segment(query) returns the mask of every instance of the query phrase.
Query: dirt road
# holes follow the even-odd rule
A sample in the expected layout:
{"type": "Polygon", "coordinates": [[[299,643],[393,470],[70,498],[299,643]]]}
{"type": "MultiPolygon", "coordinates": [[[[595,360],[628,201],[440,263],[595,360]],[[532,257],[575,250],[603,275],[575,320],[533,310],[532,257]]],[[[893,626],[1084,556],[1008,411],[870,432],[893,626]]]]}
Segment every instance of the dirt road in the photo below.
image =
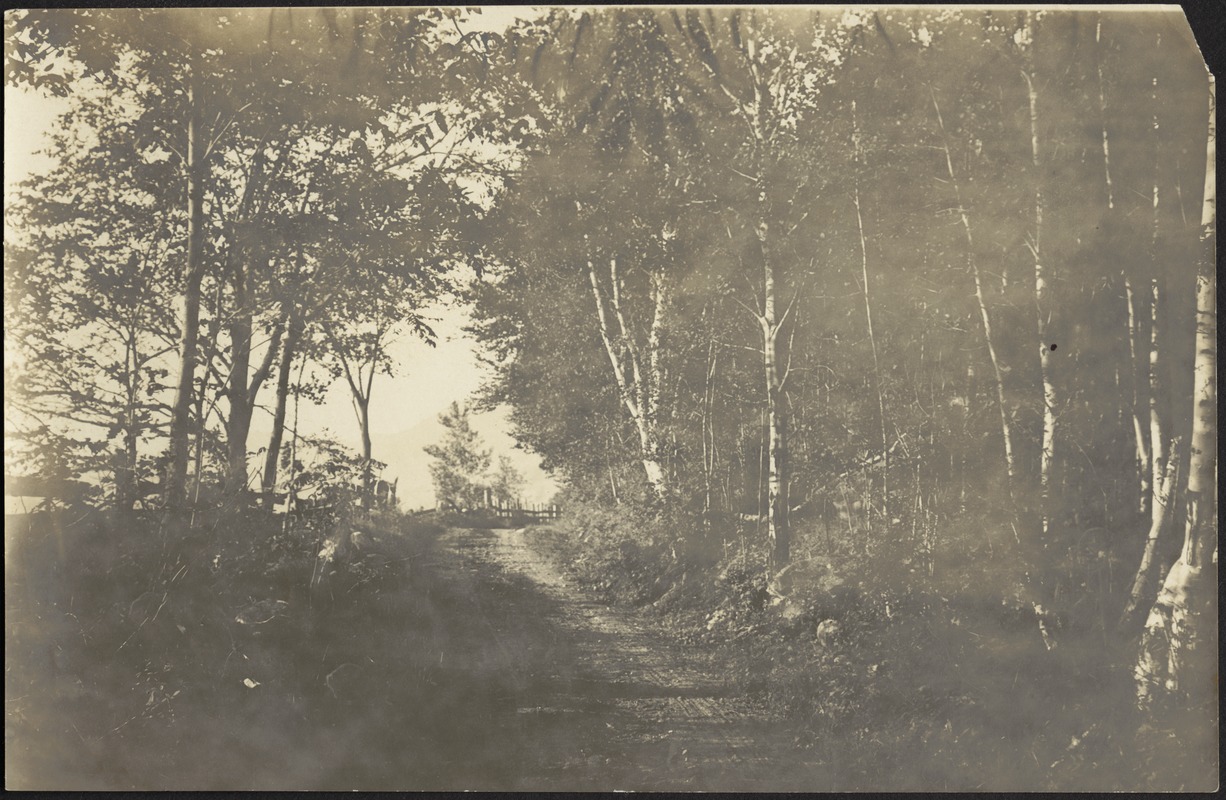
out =
{"type": "Polygon", "coordinates": [[[223,607],[212,638],[199,640],[200,668],[179,665],[156,680],[177,681],[165,689],[130,671],[149,657],[118,661],[111,645],[61,675],[46,674],[47,646],[28,647],[20,682],[7,672],[6,775],[12,787],[96,790],[711,790],[819,790],[831,788],[747,702],[730,691],[716,662],[671,638],[646,616],[597,604],[552,565],[549,540],[534,530],[441,529],[409,522],[379,532],[330,606],[314,611],[293,595],[282,628],[250,635],[228,621],[241,607],[223,607]],[[166,713],[141,713],[155,706],[160,690],[166,713]]]}
{"type": "Polygon", "coordinates": [[[516,671],[513,718],[511,708],[500,709],[498,727],[514,738],[515,769],[501,772],[512,784],[501,788],[528,790],[822,790],[815,768],[802,762],[776,727],[765,724],[746,700],[730,692],[715,662],[667,637],[651,620],[632,612],[591,602],[540,550],[548,546],[528,530],[449,529],[436,543],[434,571],[448,589],[467,587],[470,599],[487,621],[487,662],[502,661],[502,669],[516,671]],[[530,622],[534,630],[526,636],[524,625],[530,622]],[[530,613],[531,621],[515,617],[530,613]]]}

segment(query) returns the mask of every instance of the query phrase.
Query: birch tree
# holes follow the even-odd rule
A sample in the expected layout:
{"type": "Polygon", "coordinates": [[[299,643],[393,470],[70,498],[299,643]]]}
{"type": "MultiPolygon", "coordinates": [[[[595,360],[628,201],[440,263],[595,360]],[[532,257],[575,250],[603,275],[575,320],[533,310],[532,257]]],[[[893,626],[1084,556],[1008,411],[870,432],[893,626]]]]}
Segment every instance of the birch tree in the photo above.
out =
{"type": "Polygon", "coordinates": [[[1019,43],[1025,53],[1024,64],[1021,69],[1027,90],[1032,167],[1033,203],[1033,223],[1027,246],[1033,258],[1033,280],[1041,387],[1042,428],[1038,479],[1040,495],[1041,534],[1046,540],[1051,524],[1058,440],[1058,394],[1055,382],[1050,332],[1053,314],[1050,291],[1052,269],[1049,255],[1043,247],[1044,190],[1043,167],[1040,142],[1039,93],[1035,75],[1036,47],[1035,23],[1038,13],[1027,11],[1019,35],[1019,43]]]}
{"type": "Polygon", "coordinates": [[[655,497],[661,502],[666,502],[672,493],[661,455],[662,347],[662,336],[669,305],[668,279],[657,272],[651,275],[651,320],[644,354],[636,344],[635,333],[627,323],[622,303],[623,285],[618,269],[618,259],[616,255],[608,258],[607,290],[593,260],[586,262],[601,339],[604,345],[622,402],[634,425],[639,437],[644,472],[655,497]]]}
{"type": "Polygon", "coordinates": [[[607,15],[580,14],[576,22],[560,19],[550,40],[556,48],[542,68],[534,57],[528,79],[557,100],[545,105],[556,133],[541,144],[553,152],[528,163],[529,173],[548,174],[564,162],[577,165],[583,177],[569,182],[572,207],[564,209],[570,246],[561,257],[576,261],[589,291],[592,326],[601,343],[618,399],[638,438],[640,464],[655,505],[662,508],[676,499],[675,477],[666,464],[665,429],[672,415],[665,383],[673,351],[668,340],[679,273],[684,267],[677,257],[678,239],[689,232],[680,212],[666,208],[667,200],[680,201],[694,182],[691,160],[703,137],[687,105],[690,100],[656,13],[622,10],[607,15]]]}
{"type": "Polygon", "coordinates": [[[763,29],[767,21],[756,12],[735,11],[703,22],[698,10],[686,9],[684,18],[672,11],[673,28],[694,72],[704,78],[714,98],[738,121],[732,138],[730,180],[745,185],[734,212],[755,244],[752,304],[740,303],[756,322],[760,332],[761,382],[766,424],[765,480],[766,488],[766,533],[770,546],[769,568],[776,573],[788,565],[791,557],[789,444],[789,415],[786,391],[790,364],[788,325],[800,296],[799,265],[788,262],[784,243],[797,226],[783,222],[791,208],[784,208],[788,190],[782,185],[790,147],[796,147],[795,133],[798,120],[811,106],[813,94],[804,90],[804,74],[811,69],[821,72],[822,64],[783,35],[772,35],[763,29]]]}
{"type": "MultiPolygon", "coordinates": [[[[1149,406],[1149,383],[1148,372],[1141,359],[1147,338],[1145,324],[1148,320],[1148,301],[1137,292],[1135,275],[1126,267],[1121,271],[1127,320],[1128,363],[1122,373],[1128,394],[1128,416],[1132,426],[1137,465],[1139,498],[1138,509],[1142,515],[1149,516],[1157,494],[1161,493],[1161,487],[1152,482],[1151,430],[1144,417],[1149,406]]],[[[1124,225],[1117,208],[1112,173],[1108,112],[1105,94],[1104,64],[1108,50],[1103,38],[1102,15],[1100,11],[1095,24],[1095,74],[1101,130],[1107,237],[1112,241],[1124,231],[1124,225]]]]}
{"type": "Polygon", "coordinates": [[[1217,435],[1216,356],[1216,157],[1215,82],[1209,75],[1209,113],[1205,177],[1200,228],[1200,248],[1196,286],[1194,406],[1183,547],[1165,579],[1145,623],[1135,674],[1139,701],[1144,707],[1168,700],[1180,705],[1196,704],[1213,696],[1217,649],[1215,645],[1217,576],[1216,459],[1217,435]]]}

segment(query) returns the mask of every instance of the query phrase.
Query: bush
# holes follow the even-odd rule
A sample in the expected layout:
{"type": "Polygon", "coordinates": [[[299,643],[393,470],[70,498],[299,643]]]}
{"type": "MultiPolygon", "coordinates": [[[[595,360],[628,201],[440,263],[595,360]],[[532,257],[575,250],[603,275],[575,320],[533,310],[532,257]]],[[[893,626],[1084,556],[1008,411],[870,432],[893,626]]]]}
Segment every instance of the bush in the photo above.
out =
{"type": "Polygon", "coordinates": [[[563,564],[587,590],[594,592],[605,602],[639,606],[660,599],[680,574],[676,524],[647,510],[629,505],[609,507],[599,503],[573,499],[568,503],[566,520],[558,527],[567,533],[558,539],[570,556],[563,564]]]}

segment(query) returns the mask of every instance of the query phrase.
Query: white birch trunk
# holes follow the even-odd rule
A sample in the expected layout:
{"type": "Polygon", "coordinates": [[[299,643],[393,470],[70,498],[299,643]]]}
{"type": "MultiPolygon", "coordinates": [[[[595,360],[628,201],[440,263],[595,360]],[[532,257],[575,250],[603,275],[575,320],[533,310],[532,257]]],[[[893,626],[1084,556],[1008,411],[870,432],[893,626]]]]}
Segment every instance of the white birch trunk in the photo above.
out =
{"type": "MultiPolygon", "coordinates": [[[[1159,131],[1157,78],[1153,78],[1151,100],[1153,110],[1152,127],[1154,151],[1153,178],[1151,190],[1152,226],[1150,261],[1151,276],[1149,362],[1148,390],[1151,485],[1153,493],[1162,491],[1161,483],[1169,456],[1167,446],[1170,435],[1167,388],[1164,376],[1167,367],[1163,351],[1163,327],[1165,323],[1166,281],[1163,266],[1160,262],[1157,245],[1160,217],[1159,167],[1158,163],[1159,131]]],[[[1157,523],[1159,510],[1151,503],[1151,521],[1157,523]]]]}
{"type": "Polygon", "coordinates": [[[670,497],[671,487],[659,455],[658,410],[660,398],[658,381],[661,368],[660,340],[667,313],[668,293],[663,276],[654,282],[654,308],[652,328],[649,338],[649,374],[653,379],[651,387],[645,385],[636,346],[621,306],[621,292],[616,259],[610,259],[611,301],[618,328],[614,330],[595,264],[592,260],[587,261],[589,279],[597,311],[598,328],[612,369],[620,398],[635,427],[640,443],[641,461],[647,481],[656,499],[662,501],[670,497]]]}
{"type": "Polygon", "coordinates": [[[1179,485],[1178,466],[1178,439],[1171,447],[1172,457],[1169,462],[1160,490],[1154,496],[1155,511],[1142,555],[1125,608],[1117,627],[1124,634],[1135,634],[1141,620],[1141,615],[1145,610],[1144,605],[1152,596],[1160,576],[1159,572],[1161,567],[1160,549],[1169,536],[1173,526],[1176,494],[1179,485]]]}
{"type": "Polygon", "coordinates": [[[1140,365],[1140,338],[1142,334],[1140,324],[1139,301],[1129,279],[1125,277],[1125,289],[1128,317],[1129,371],[1131,387],[1131,418],[1136,448],[1136,457],[1140,491],[1139,512],[1146,517],[1152,513],[1154,495],[1160,491],[1152,482],[1152,453],[1150,441],[1150,428],[1143,416],[1148,410],[1148,374],[1140,365]]]}
{"type": "Polygon", "coordinates": [[[1169,572],[1147,619],[1135,673],[1139,702],[1144,708],[1163,698],[1185,707],[1217,702],[1216,625],[1217,558],[1216,497],[1217,398],[1216,393],[1216,275],[1215,264],[1216,222],[1214,80],[1210,75],[1209,129],[1201,233],[1201,250],[1197,281],[1194,377],[1194,404],[1187,492],[1185,537],[1181,555],[1169,572]]]}
{"type": "Polygon", "coordinates": [[[1042,170],[1039,142],[1038,90],[1034,82],[1033,67],[1033,51],[1035,39],[1033,12],[1027,12],[1025,19],[1025,38],[1031,47],[1028,68],[1023,71],[1028,93],[1032,162],[1034,181],[1034,227],[1029,246],[1034,262],[1034,295],[1042,393],[1042,432],[1039,482],[1040,492],[1041,533],[1045,540],[1050,529],[1053,506],[1052,492],[1055,485],[1054,471],[1056,464],[1057,438],[1057,393],[1054,382],[1051,344],[1048,340],[1052,312],[1049,306],[1049,276],[1042,249],[1042,236],[1044,205],[1042,170]]]}
{"type": "Polygon", "coordinates": [[[880,370],[878,351],[873,326],[871,307],[867,252],[859,189],[859,170],[862,165],[859,136],[855,113],[857,104],[852,100],[851,107],[856,170],[853,186],[853,194],[861,254],[863,287],[867,328],[873,359],[874,379],[879,409],[881,441],[884,462],[883,467],[883,512],[886,528],[889,528],[891,519],[890,508],[889,473],[890,448],[888,440],[886,410],[880,370]]]}
{"type": "Polygon", "coordinates": [[[769,225],[765,219],[760,219],[756,229],[763,258],[763,313],[761,319],[763,338],[764,369],[767,423],[767,533],[770,546],[770,569],[772,574],[781,570],[790,563],[790,536],[788,486],[786,455],[786,417],[781,406],[781,377],[779,359],[779,327],[777,278],[769,244],[769,225]]]}
{"type": "Polygon", "coordinates": [[[972,272],[975,288],[975,293],[986,345],[993,371],[1000,416],[1007,477],[1007,488],[1011,503],[1015,503],[1018,477],[1013,418],[1007,399],[1004,382],[1004,369],[997,350],[981,274],[974,253],[974,241],[969,214],[963,201],[961,190],[954,168],[942,116],[934,92],[932,96],[934,107],[943,138],[943,147],[950,181],[953,186],[967,246],[967,260],[972,272]]]}

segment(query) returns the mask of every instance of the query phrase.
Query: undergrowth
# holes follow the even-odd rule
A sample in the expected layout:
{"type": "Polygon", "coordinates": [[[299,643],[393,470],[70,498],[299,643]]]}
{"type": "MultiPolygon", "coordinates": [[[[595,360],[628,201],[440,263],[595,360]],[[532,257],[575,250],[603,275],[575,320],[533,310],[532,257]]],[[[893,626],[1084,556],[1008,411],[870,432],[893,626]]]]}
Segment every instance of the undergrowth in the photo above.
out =
{"type": "Polygon", "coordinates": [[[439,667],[439,650],[460,648],[455,640],[469,612],[455,604],[419,564],[441,527],[431,520],[382,513],[366,516],[322,513],[291,526],[260,512],[198,520],[195,530],[169,529],[154,515],[90,512],[79,518],[31,517],[36,527],[16,534],[6,569],[6,770],[9,788],[39,788],[52,778],[56,789],[255,789],[380,788],[437,783],[447,754],[495,735],[483,721],[499,680],[439,667]],[[326,593],[310,591],[321,542],[337,530],[359,530],[326,593]]]}
{"type": "Polygon", "coordinates": [[[1130,671],[1136,643],[1119,639],[1109,627],[1122,605],[1131,547],[1088,533],[1053,570],[1057,612],[1045,620],[1053,639],[1045,642],[1033,604],[1037,592],[1018,565],[1026,562],[1010,532],[988,516],[959,519],[942,526],[942,553],[934,560],[900,533],[890,538],[812,521],[795,526],[794,585],[790,594],[768,579],[761,537],[726,520],[721,527],[657,517],[648,511],[575,502],[563,523],[538,529],[534,535],[553,539],[564,566],[582,585],[606,602],[641,608],[657,616],[670,634],[690,646],[706,648],[724,664],[731,683],[794,733],[795,746],[814,753],[833,775],[834,788],[848,790],[1059,790],[1212,789],[1216,784],[1215,743],[1206,740],[1177,745],[1192,730],[1215,730],[1213,711],[1196,721],[1136,712],[1130,671]]]}

